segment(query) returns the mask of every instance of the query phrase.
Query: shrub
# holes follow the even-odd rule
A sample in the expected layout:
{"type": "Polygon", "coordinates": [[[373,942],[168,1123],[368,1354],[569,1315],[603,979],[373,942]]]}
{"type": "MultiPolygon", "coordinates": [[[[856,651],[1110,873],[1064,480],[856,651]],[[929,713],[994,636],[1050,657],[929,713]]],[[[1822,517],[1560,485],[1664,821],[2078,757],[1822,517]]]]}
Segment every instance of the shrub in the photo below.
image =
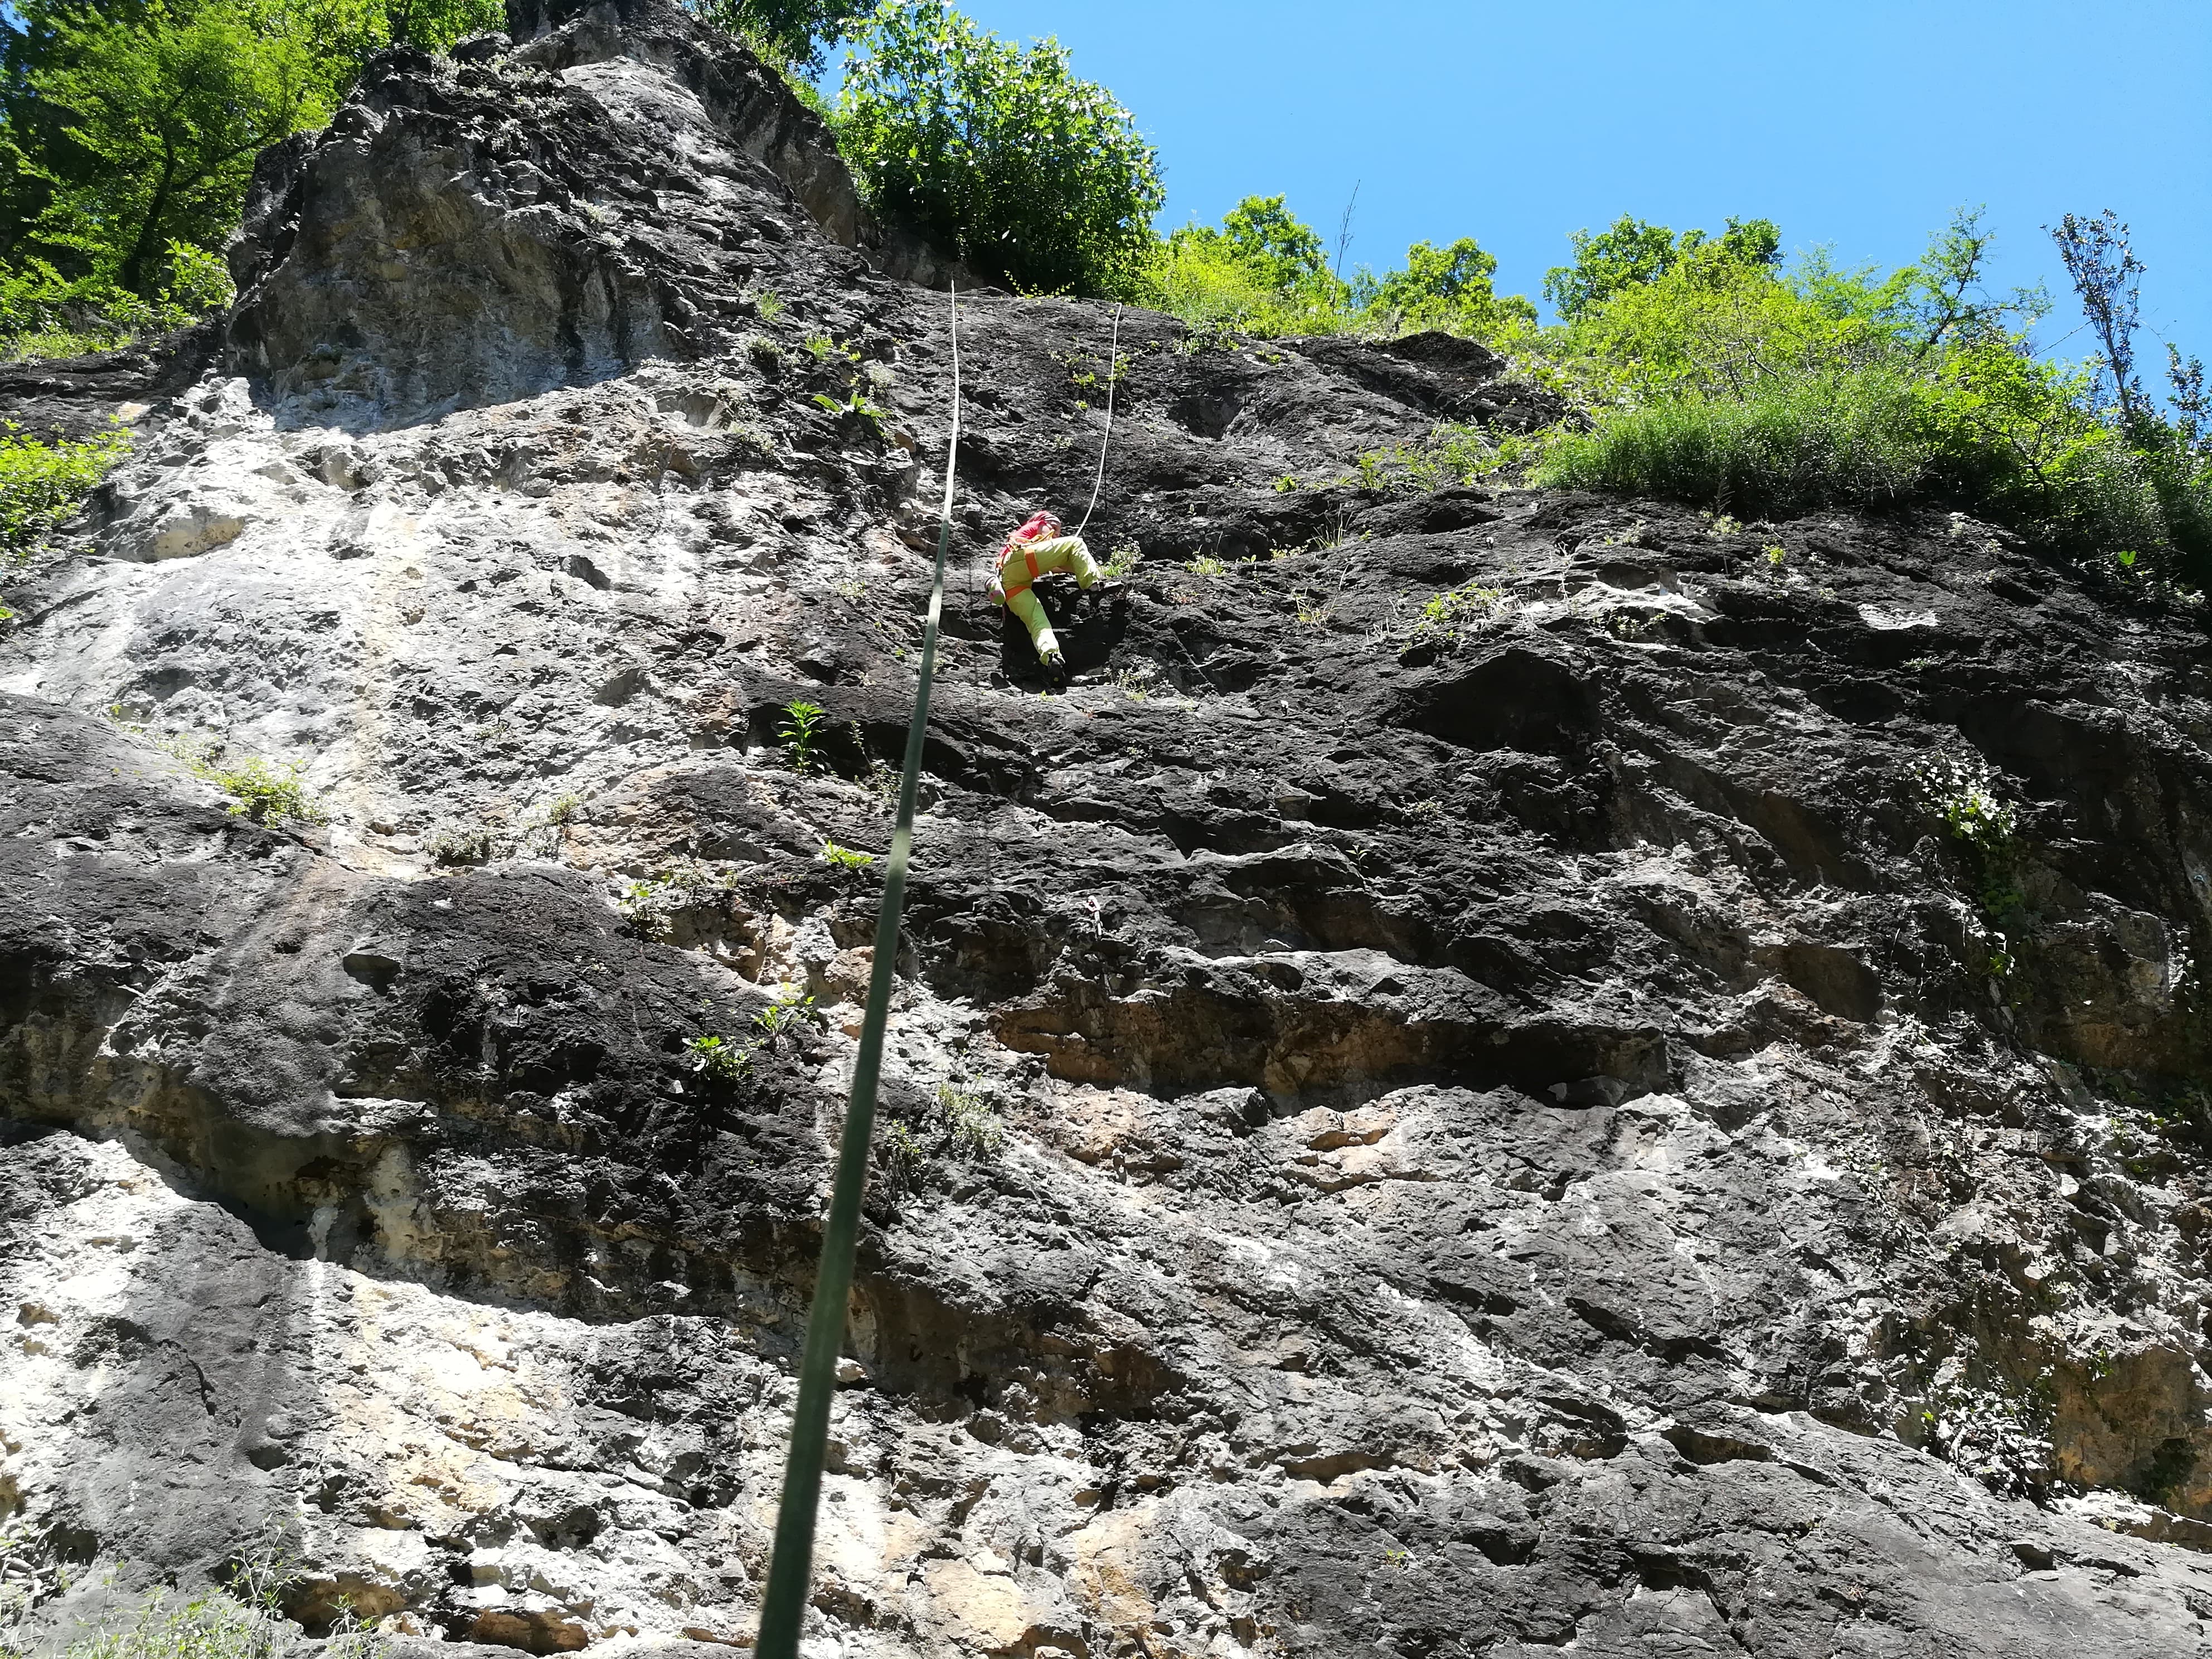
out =
{"type": "Polygon", "coordinates": [[[200,315],[228,306],[235,295],[221,259],[191,244],[172,241],[167,249],[167,277],[158,299],[149,301],[98,275],[66,278],[43,259],[30,258],[14,266],[0,265],[0,356],[15,361],[77,356],[119,348],[185,326],[200,315]]]}
{"type": "Polygon", "coordinates": [[[120,15],[41,5],[58,46],[52,59],[27,76],[29,90],[66,124],[68,164],[47,173],[54,187],[33,231],[40,244],[68,253],[125,290],[155,298],[167,250],[179,241],[216,246],[234,222],[258,152],[295,131],[326,122],[335,107],[344,69],[328,20],[300,7],[228,0],[189,6],[154,2],[120,15]]]}
{"type": "Polygon", "coordinates": [[[1146,269],[1138,289],[1138,297],[1146,305],[1176,316],[1202,334],[1233,331],[1257,334],[1291,331],[1268,327],[1268,314],[1278,303],[1277,296],[1226,247],[1185,236],[1179,231],[1162,244],[1146,269]]]}
{"type": "Polygon", "coordinates": [[[295,761],[278,766],[252,756],[228,766],[221,763],[226,747],[220,739],[178,738],[164,744],[197,777],[233,798],[228,812],[270,827],[288,820],[315,824],[326,821],[326,813],[307,791],[300,778],[306,763],[295,761]]]}
{"type": "Polygon", "coordinates": [[[1361,325],[1348,288],[1329,272],[1320,234],[1289,213],[1284,196],[1245,198],[1217,228],[1194,222],[1176,229],[1154,250],[1137,288],[1141,301],[1180,318],[1200,333],[1241,332],[1260,337],[1343,333],[1361,325]]]}
{"type": "MultiPolygon", "coordinates": [[[[1363,453],[1344,482],[1357,482],[1363,488],[1393,493],[1423,494],[1456,485],[1468,485],[1498,472],[1524,465],[1541,456],[1560,434],[1553,431],[1530,434],[1490,432],[1475,424],[1440,423],[1420,441],[1363,453]]],[[[1316,545],[1324,550],[1342,539],[1340,523],[1334,538],[1316,545]]],[[[1277,556],[1289,556],[1278,549],[1277,556]]]]}
{"type": "Polygon", "coordinates": [[[2212,447],[2204,442],[2200,369],[2172,353],[2173,416],[2157,413],[2131,376],[2126,348],[2136,272],[2122,225],[2069,223],[2060,234],[2106,357],[2080,367],[2039,359],[2024,330],[2048,307],[2039,291],[1992,297],[1979,284],[1990,238],[1975,214],[1961,213],[1917,264],[1879,278],[1871,271],[1839,271],[1816,257],[1784,273],[1766,262],[1767,237],[1673,238],[1662,261],[1656,237],[1619,235],[1607,260],[1591,259],[1572,321],[1530,343],[1531,354],[1589,415],[1587,430],[1555,430],[1529,477],[1534,483],[1679,498],[1729,514],[1786,514],[1825,507],[1938,507],[1966,511],[2044,540],[2105,551],[2164,580],[2212,586],[2212,447]]]}
{"type": "Polygon", "coordinates": [[[1149,222],[1164,201],[1155,152],[1109,92],[1072,75],[1068,52],[1049,37],[1024,50],[990,34],[945,5],[925,0],[884,0],[865,25],[838,98],[836,127],[841,146],[878,211],[910,226],[979,270],[1029,290],[1102,295],[1127,292],[1154,240],[1149,222]]]}
{"type": "Polygon", "coordinates": [[[88,496],[130,447],[129,435],[118,426],[89,441],[42,443],[24,435],[15,422],[0,422],[0,557],[24,558],[43,544],[45,538],[78,512],[88,496]]]}
{"type": "Polygon", "coordinates": [[[1920,407],[1913,386],[1898,377],[1865,373],[1772,383],[1744,400],[1690,392],[1610,413],[1592,433],[1559,436],[1532,476],[1542,485],[1674,497],[1753,514],[1798,512],[1826,506],[1886,507],[1910,498],[1926,477],[1930,455],[1917,430],[1920,407]]]}
{"type": "Polygon", "coordinates": [[[1004,1127],[991,1103],[981,1091],[951,1083],[939,1084],[936,1098],[944,1116],[948,1143],[955,1156],[981,1162],[996,1155],[1004,1145],[1004,1127]]]}
{"type": "Polygon", "coordinates": [[[1694,390],[1603,412],[1591,432],[1556,435],[1529,477],[1538,484],[1675,498],[1738,514],[1793,514],[1830,506],[1875,509],[1911,505],[1960,508],[2034,535],[2145,556],[2203,586],[2212,559],[2212,470],[2182,446],[2147,432],[2134,442],[2087,407],[2082,374],[2033,359],[2012,342],[1995,339],[1955,355],[1931,374],[1889,361],[1799,377],[1770,377],[1738,394],[1694,390]]]}
{"type": "Polygon", "coordinates": [[[1432,328],[1489,340],[1516,339],[1535,329],[1536,310],[1521,296],[1499,296],[1491,285],[1497,262],[1474,239],[1462,237],[1442,249],[1423,240],[1408,247],[1405,266],[1378,276],[1364,269],[1348,283],[1329,270],[1320,234],[1289,213],[1282,196],[1245,198],[1217,228],[1194,223],[1178,228],[1158,246],[1137,288],[1142,302],[1177,316],[1202,335],[1235,331],[1259,337],[1352,333],[1387,336],[1432,328]]]}

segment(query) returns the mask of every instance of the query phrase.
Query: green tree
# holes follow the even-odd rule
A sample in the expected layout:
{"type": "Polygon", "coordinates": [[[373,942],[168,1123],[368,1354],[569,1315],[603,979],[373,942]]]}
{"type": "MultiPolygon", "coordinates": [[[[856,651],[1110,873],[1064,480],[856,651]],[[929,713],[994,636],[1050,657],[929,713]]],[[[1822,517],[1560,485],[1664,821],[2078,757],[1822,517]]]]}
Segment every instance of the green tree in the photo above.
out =
{"type": "Polygon", "coordinates": [[[998,39],[944,4],[885,0],[862,29],[839,96],[836,121],[842,148],[878,211],[920,232],[978,270],[1030,290],[1109,295],[1130,290],[1155,242],[1150,222],[1164,200],[1155,151],[1137,130],[1131,114],[1103,88],[1073,76],[1066,50],[1048,37],[1025,50],[998,39]]]}
{"type": "Polygon", "coordinates": [[[851,37],[872,9],[873,0],[690,0],[701,18],[742,38],[785,69],[817,76],[823,70],[829,50],[851,37]]]}
{"type": "Polygon", "coordinates": [[[234,222],[258,151],[299,128],[327,119],[334,88],[325,49],[312,38],[305,20],[275,5],[209,5],[191,12],[156,1],[134,20],[70,14],[56,19],[54,61],[31,77],[33,94],[64,114],[63,135],[76,152],[61,165],[33,161],[52,192],[34,232],[41,242],[71,250],[135,295],[153,297],[170,241],[216,246],[234,222]]]}
{"type": "Polygon", "coordinates": [[[1573,264],[1548,270],[1541,289],[1565,321],[1572,322],[1625,289],[1658,280],[1686,257],[1702,248],[1716,247],[1729,260],[1756,266],[1772,266],[1779,260],[1779,229],[1770,219],[1729,220],[1717,243],[1702,230],[1692,229],[1677,239],[1669,228],[1623,216],[1605,231],[1594,235],[1584,229],[1570,234],[1573,264]]]}
{"type": "Polygon", "coordinates": [[[400,42],[441,52],[463,37],[501,26],[503,0],[15,0],[0,15],[0,250],[16,258],[34,251],[64,266],[70,278],[118,278],[143,295],[161,283],[160,267],[171,241],[215,250],[233,225],[255,150],[294,130],[326,119],[373,52],[400,42]]]}
{"type": "Polygon", "coordinates": [[[1265,285],[1282,294],[1325,287],[1333,281],[1328,272],[1325,248],[1319,234],[1289,213],[1285,195],[1247,197],[1226,215],[1218,233],[1203,227],[1190,228],[1191,234],[1216,238],[1229,254],[1265,285]]]}
{"type": "Polygon", "coordinates": [[[2072,282],[2087,320],[2100,346],[2103,371],[2124,422],[2137,422],[2148,418],[2149,405],[2134,368],[2134,337],[2138,325],[2140,279],[2145,268],[2133,252],[2129,228],[2110,209],[2087,219],[2069,212],[2051,233],[2072,282]]]}
{"type": "MultiPolygon", "coordinates": [[[[298,0],[286,9],[310,20],[318,19],[351,49],[344,55],[359,59],[386,46],[406,44],[441,54],[462,39],[504,27],[504,0],[298,0]]],[[[340,85],[331,89],[340,98],[346,88],[340,85]]]]}
{"type": "Polygon", "coordinates": [[[1668,228],[1648,224],[1625,214],[1607,230],[1595,234],[1583,229],[1570,234],[1572,264],[1547,270],[1541,291],[1564,319],[1571,321],[1625,288],[1654,280],[1672,265],[1675,253],[1674,236],[1668,228]]]}
{"type": "Polygon", "coordinates": [[[1462,237],[1441,249],[1425,240],[1409,246],[1405,267],[1374,280],[1365,300],[1369,312],[1396,319],[1401,326],[1461,328],[1471,332],[1490,333],[1508,322],[1533,326],[1536,313],[1533,304],[1519,295],[1498,296],[1492,283],[1498,261],[1473,239],[1462,237]]]}

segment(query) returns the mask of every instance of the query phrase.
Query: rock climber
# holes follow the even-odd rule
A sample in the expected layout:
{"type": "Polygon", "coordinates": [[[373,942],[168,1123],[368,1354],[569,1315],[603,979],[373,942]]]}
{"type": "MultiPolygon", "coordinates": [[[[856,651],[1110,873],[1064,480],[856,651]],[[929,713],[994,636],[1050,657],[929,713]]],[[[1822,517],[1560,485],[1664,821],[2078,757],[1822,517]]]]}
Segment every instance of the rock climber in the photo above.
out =
{"type": "Polygon", "coordinates": [[[1012,611],[1026,625],[1042,665],[1055,672],[1064,672],[1065,662],[1049,618],[1031,586],[1040,576],[1060,570],[1073,574],[1080,591],[1118,592],[1121,583],[1109,580],[1101,583],[1102,573],[1080,537],[1063,533],[1063,525],[1049,510],[1036,513],[1011,534],[1000,551],[989,596],[1012,611]]]}

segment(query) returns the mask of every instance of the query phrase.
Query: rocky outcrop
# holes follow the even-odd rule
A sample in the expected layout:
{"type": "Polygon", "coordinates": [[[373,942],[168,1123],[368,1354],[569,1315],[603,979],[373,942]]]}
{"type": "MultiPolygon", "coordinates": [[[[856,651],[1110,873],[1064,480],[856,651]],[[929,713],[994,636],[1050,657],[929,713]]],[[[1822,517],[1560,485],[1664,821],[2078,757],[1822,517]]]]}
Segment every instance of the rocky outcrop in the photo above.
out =
{"type": "MultiPolygon", "coordinates": [[[[2202,950],[2208,793],[2202,620],[1960,520],[1820,519],[1744,528],[1663,505],[1483,489],[1370,490],[1356,462],[1455,418],[1512,429],[1550,412],[1489,353],[1454,340],[1218,342],[1130,312],[1097,542],[1137,560],[1119,603],[1054,596],[1078,679],[1048,689],[981,588],[988,552],[1023,508],[1087,495],[1112,319],[1097,306],[984,295],[966,305],[957,555],[816,1601],[821,1648],[856,1655],[2194,1654],[2212,1608],[2202,950]]],[[[387,55],[328,133],[264,161],[225,362],[159,409],[73,540],[9,596],[24,621],[0,646],[0,1504],[66,1557],[193,1580],[271,1528],[297,1558],[293,1611],[319,1632],[342,1603],[392,1634],[556,1652],[611,1642],[745,1644],[757,1606],[827,1164],[869,961],[877,875],[823,848],[880,852],[912,678],[951,387],[946,298],[872,269],[780,85],[668,13],[532,11],[458,64],[387,55]],[[321,823],[232,811],[294,762],[321,823]],[[806,769],[775,739],[795,700],[828,710],[806,769]]],[[[48,1632],[91,1605],[96,1575],[41,1612],[48,1632]]]]}
{"type": "Polygon", "coordinates": [[[509,21],[515,41],[489,36],[443,62],[405,47],[380,53],[331,127],[276,145],[262,156],[231,263],[241,297],[229,323],[228,365],[273,395],[290,422],[353,429],[521,400],[551,386],[596,384],[656,359],[706,360],[738,344],[761,309],[783,304],[761,272],[780,270],[812,287],[833,287],[872,264],[902,277],[942,279],[957,269],[873,223],[822,124],[776,75],[731,39],[702,30],[666,0],[514,0],[509,21]]]}

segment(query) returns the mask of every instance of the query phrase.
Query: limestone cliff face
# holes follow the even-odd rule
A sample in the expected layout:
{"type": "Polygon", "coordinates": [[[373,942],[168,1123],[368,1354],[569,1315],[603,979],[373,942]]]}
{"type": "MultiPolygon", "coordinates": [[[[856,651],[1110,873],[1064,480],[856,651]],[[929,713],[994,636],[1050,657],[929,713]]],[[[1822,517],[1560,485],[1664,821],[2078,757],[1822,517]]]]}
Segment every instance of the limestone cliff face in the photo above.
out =
{"type": "MultiPolygon", "coordinates": [[[[2212,1650],[2212,1382],[2207,1382],[2204,949],[2212,848],[2203,625],[1955,520],[1819,519],[1727,533],[1676,507],[1502,490],[1368,491],[1352,462],[1449,418],[1525,427],[1545,403],[1463,342],[1216,342],[1131,312],[1097,544],[1142,554],[1122,602],[1072,610],[1075,685],[1048,696],[980,589],[998,535],[1038,501],[1080,508],[1101,433],[1108,312],[985,293],[964,301],[960,536],[872,1202],[819,1561],[818,1651],[857,1655],[2182,1655],[2212,1650]],[[1930,802],[1985,775],[2010,834],[1954,836],[1930,802]]],[[[271,1525],[299,1558],[294,1610],[319,1631],[343,1597],[396,1635],[529,1649],[749,1641],[878,884],[822,847],[883,850],[951,396],[947,305],[928,255],[871,226],[810,115],[754,63],[648,0],[589,9],[529,3],[458,64],[387,54],[330,130],[268,156],[234,259],[243,298],[204,356],[9,380],[55,424],[137,396],[140,445],[66,544],[14,593],[0,675],[0,1504],[70,1558],[191,1580],[271,1525]],[[257,824],[187,763],[218,741],[217,769],[296,762],[325,823],[257,824]],[[811,768],[774,741],[799,699],[828,709],[811,768]],[[689,1043],[750,1045],[731,1075],[702,1073],[689,1043]]]]}

